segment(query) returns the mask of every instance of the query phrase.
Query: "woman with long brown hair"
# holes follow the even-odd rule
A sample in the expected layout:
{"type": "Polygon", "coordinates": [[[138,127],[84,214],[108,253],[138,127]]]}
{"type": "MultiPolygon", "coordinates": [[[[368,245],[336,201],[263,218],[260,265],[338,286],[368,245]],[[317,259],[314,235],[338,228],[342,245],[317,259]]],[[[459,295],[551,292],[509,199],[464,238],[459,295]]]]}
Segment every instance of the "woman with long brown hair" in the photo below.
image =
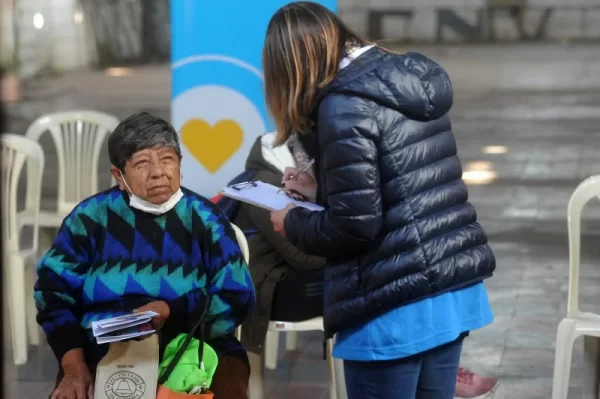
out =
{"type": "Polygon", "coordinates": [[[263,53],[266,102],[277,127],[277,143],[282,144],[296,134],[315,160],[315,179],[294,169],[286,170],[283,181],[286,191],[298,193],[325,206],[325,211],[313,212],[297,206],[271,213],[274,229],[284,234],[291,243],[308,254],[326,257],[324,318],[326,338],[336,335],[334,356],[343,359],[349,399],[410,398],[453,399],[463,338],[470,331],[490,324],[493,318],[482,280],[491,276],[495,268],[495,259],[484,232],[476,220],[476,212],[469,202],[448,114],[453,100],[451,83],[445,71],[433,61],[418,53],[397,54],[370,43],[347,28],[333,12],[313,2],[294,2],[278,10],[269,23],[263,53]]]}

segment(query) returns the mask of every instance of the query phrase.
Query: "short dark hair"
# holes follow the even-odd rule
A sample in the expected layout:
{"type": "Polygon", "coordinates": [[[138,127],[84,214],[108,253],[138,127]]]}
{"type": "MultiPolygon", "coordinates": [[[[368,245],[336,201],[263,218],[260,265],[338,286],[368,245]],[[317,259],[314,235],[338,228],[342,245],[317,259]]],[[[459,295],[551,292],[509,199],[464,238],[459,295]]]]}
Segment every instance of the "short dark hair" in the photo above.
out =
{"type": "Polygon", "coordinates": [[[110,135],[108,139],[108,150],[111,163],[120,170],[123,171],[126,163],[132,156],[136,152],[149,148],[160,146],[172,147],[181,161],[182,156],[177,133],[171,124],[164,120],[154,116],[146,112],[142,112],[131,116],[121,122],[110,135]]]}

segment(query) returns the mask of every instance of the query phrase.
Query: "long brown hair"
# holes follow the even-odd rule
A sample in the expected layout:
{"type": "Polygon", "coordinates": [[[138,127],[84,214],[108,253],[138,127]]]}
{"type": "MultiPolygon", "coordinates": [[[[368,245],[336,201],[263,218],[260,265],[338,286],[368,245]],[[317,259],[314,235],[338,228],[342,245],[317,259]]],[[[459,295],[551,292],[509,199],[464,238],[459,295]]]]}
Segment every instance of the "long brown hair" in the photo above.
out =
{"type": "Polygon", "coordinates": [[[340,62],[346,55],[346,45],[363,46],[369,42],[350,30],[332,11],[317,3],[306,1],[300,1],[288,4],[277,11],[269,22],[263,50],[263,67],[267,108],[274,120],[277,130],[276,145],[281,145],[295,133],[307,133],[313,127],[310,116],[314,108],[318,90],[332,81],[338,72],[340,62]]]}

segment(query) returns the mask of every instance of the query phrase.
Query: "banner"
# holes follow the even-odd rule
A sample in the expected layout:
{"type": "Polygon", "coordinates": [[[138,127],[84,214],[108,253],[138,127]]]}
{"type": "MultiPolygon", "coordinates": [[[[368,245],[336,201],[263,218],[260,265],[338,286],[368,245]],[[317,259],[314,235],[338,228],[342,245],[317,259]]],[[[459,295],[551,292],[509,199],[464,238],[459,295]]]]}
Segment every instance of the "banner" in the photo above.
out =
{"type": "MultiPolygon", "coordinates": [[[[258,1],[238,0],[171,0],[172,56],[172,124],[179,132],[182,145],[183,161],[182,171],[183,177],[182,185],[202,195],[209,197],[215,195],[230,180],[243,171],[249,151],[257,136],[273,130],[273,124],[268,115],[265,103],[261,66],[261,54],[267,25],[274,12],[290,1],[282,0],[262,0],[258,1]]],[[[323,5],[335,11],[336,0],[321,0],[323,5]]]]}

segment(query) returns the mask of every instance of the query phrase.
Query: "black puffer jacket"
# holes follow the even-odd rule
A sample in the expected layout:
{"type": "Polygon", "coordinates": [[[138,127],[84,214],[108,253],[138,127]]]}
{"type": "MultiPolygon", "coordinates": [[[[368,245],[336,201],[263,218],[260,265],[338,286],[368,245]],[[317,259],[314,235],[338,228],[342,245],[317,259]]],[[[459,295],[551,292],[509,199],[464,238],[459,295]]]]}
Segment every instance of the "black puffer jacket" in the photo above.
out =
{"type": "Polygon", "coordinates": [[[285,221],[285,231],[290,242],[308,254],[327,257],[324,313],[326,333],[330,336],[341,330],[358,325],[397,307],[475,283],[491,275],[495,268],[495,259],[484,232],[478,223],[475,210],[469,202],[448,114],[452,104],[452,87],[446,71],[425,56],[415,53],[394,55],[373,47],[340,72],[334,81],[320,93],[320,102],[314,118],[316,130],[312,135],[319,187],[318,198],[327,207],[326,211],[314,213],[299,207],[289,211],[285,221]]]}

